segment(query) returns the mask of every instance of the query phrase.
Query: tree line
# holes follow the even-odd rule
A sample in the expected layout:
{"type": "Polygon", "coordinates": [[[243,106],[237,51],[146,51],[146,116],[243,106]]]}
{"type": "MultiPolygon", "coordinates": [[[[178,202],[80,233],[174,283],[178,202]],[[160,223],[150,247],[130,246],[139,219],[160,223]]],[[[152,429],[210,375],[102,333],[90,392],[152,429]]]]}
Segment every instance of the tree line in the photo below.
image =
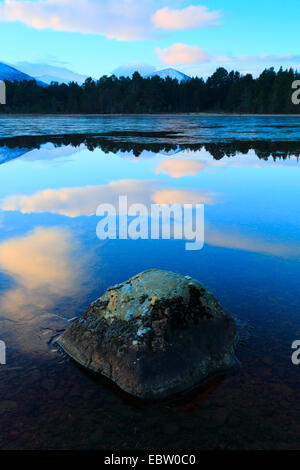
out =
{"type": "Polygon", "coordinates": [[[211,76],[205,80],[197,77],[184,82],[179,82],[175,79],[168,78],[162,79],[158,76],[144,78],[136,71],[131,78],[127,77],[105,76],[96,81],[89,77],[82,85],[72,82],[68,84],[60,84],[53,82],[48,86],[43,86],[34,81],[10,82],[6,80],[7,104],[0,107],[0,112],[5,113],[104,114],[175,113],[196,113],[200,112],[237,113],[296,114],[300,113],[300,105],[292,104],[292,82],[300,79],[300,74],[292,69],[286,70],[280,69],[276,72],[273,68],[265,69],[256,79],[250,74],[242,75],[236,71],[229,72],[221,67],[211,76]]]}
{"type": "Polygon", "coordinates": [[[222,142],[205,142],[182,144],[176,143],[176,133],[170,133],[147,131],[139,133],[131,131],[114,131],[109,133],[95,134],[78,134],[31,135],[8,137],[0,138],[0,150],[4,146],[8,155],[7,149],[29,149],[27,150],[40,149],[44,144],[51,143],[56,147],[67,146],[71,145],[75,148],[84,144],[89,151],[93,151],[99,149],[106,154],[115,153],[115,154],[128,152],[138,157],[145,151],[152,152],[156,154],[162,152],[166,154],[174,155],[179,151],[187,150],[191,152],[200,152],[202,149],[209,153],[214,159],[220,160],[225,157],[234,157],[241,154],[247,155],[252,150],[259,159],[267,160],[271,157],[275,162],[277,159],[282,160],[293,158],[300,159],[300,141],[284,140],[279,141],[273,140],[237,140],[222,142]],[[137,142],[130,139],[123,139],[126,137],[137,137],[137,135],[145,140],[142,142],[137,142]],[[160,137],[161,142],[147,142],[146,138],[160,137]],[[164,137],[168,138],[169,142],[161,140],[164,137]]]}

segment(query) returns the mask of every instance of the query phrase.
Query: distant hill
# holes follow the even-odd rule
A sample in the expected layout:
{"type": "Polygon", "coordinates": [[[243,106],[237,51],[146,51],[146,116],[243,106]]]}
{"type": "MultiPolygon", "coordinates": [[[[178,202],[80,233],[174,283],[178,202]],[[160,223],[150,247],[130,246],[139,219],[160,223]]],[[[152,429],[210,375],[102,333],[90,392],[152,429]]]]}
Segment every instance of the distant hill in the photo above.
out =
{"type": "Polygon", "coordinates": [[[171,68],[167,68],[159,71],[154,72],[145,76],[145,78],[153,77],[154,76],[158,76],[163,79],[165,79],[168,77],[179,80],[177,81],[179,82],[183,82],[191,80],[191,77],[177,70],[171,68]]]}
{"type": "Polygon", "coordinates": [[[23,72],[49,85],[52,82],[58,82],[59,84],[63,83],[67,84],[71,82],[75,82],[80,85],[84,83],[84,82],[88,76],[76,73],[68,69],[63,67],[59,67],[47,64],[43,64],[26,62],[20,62],[16,64],[17,68],[23,72]]]}
{"type": "Polygon", "coordinates": [[[36,80],[35,78],[27,74],[20,71],[15,68],[1,62],[0,63],[0,80],[15,81],[29,81],[36,80]]]}
{"type": "Polygon", "coordinates": [[[4,147],[0,147],[0,165],[7,162],[15,159],[31,151],[27,148],[9,148],[6,146],[2,146],[4,147]]]}

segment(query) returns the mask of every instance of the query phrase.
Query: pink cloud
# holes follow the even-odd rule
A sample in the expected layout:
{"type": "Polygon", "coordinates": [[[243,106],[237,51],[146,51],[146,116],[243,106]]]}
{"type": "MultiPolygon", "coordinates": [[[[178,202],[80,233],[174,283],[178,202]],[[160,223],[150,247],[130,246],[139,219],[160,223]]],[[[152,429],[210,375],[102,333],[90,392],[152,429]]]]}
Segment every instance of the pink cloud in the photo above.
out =
{"type": "Polygon", "coordinates": [[[160,9],[153,15],[152,20],[153,24],[158,28],[166,30],[185,30],[209,26],[218,24],[221,15],[221,11],[209,11],[207,7],[203,6],[190,6],[180,10],[173,10],[167,7],[160,9]]]}
{"type": "Polygon", "coordinates": [[[191,176],[196,175],[203,170],[206,166],[206,162],[203,162],[195,160],[183,160],[185,159],[179,160],[169,159],[161,162],[157,168],[156,171],[157,174],[161,173],[165,173],[174,178],[178,178],[186,176],[191,176]]]}
{"type": "Polygon", "coordinates": [[[165,64],[173,65],[176,64],[190,64],[201,63],[206,62],[210,60],[209,56],[206,53],[201,47],[197,46],[190,46],[180,43],[176,43],[178,44],[174,44],[168,48],[164,49],[157,48],[156,52],[161,61],[165,64]]]}

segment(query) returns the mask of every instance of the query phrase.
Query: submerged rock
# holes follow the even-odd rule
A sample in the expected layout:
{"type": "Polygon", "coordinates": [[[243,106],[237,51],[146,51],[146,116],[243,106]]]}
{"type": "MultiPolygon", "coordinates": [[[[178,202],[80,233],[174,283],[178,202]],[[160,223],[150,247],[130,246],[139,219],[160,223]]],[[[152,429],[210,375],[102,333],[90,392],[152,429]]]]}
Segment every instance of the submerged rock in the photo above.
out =
{"type": "Polygon", "coordinates": [[[189,389],[207,377],[231,368],[235,361],[235,349],[238,335],[235,321],[223,311],[221,306],[212,294],[208,293],[201,283],[194,279],[171,272],[154,269],[138,274],[125,282],[110,288],[99,299],[92,303],[85,313],[73,322],[59,338],[58,342],[65,352],[84,367],[109,378],[125,391],[135,396],[145,399],[157,399],[189,389]]]}

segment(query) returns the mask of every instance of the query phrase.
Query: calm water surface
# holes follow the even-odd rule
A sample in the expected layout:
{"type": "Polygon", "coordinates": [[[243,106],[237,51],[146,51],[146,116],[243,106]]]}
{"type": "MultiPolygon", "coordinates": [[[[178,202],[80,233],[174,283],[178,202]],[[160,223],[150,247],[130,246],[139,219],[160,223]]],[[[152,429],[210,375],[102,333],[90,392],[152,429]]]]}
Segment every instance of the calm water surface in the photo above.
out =
{"type": "MultiPolygon", "coordinates": [[[[39,148],[8,147],[0,144],[0,337],[7,344],[7,365],[0,365],[0,448],[5,449],[232,449],[299,449],[300,421],[298,389],[300,368],[291,363],[291,343],[300,337],[300,299],[299,290],[300,268],[300,164],[296,155],[285,158],[259,158],[253,150],[216,159],[207,149],[193,150],[187,148],[156,152],[146,149],[136,158],[133,151],[109,150],[100,147],[90,151],[84,144],[61,146],[45,143],[39,148]],[[180,400],[157,404],[143,404],[130,399],[105,381],[93,379],[55,350],[51,339],[108,287],[148,268],[167,269],[197,278],[219,299],[225,310],[252,326],[252,335],[237,351],[243,367],[230,376],[220,378],[180,400]],[[119,195],[127,194],[130,202],[205,203],[205,246],[201,251],[187,252],[183,241],[113,240],[101,242],[96,238],[96,207],[102,202],[115,203],[119,195]]],[[[299,138],[300,117],[146,117],[116,118],[106,117],[4,118],[0,118],[0,138],[14,135],[98,132],[117,130],[167,130],[180,131],[185,142],[224,142],[253,139],[296,142],[299,138]]]]}
{"type": "Polygon", "coordinates": [[[83,116],[46,116],[42,115],[37,117],[17,115],[8,117],[0,114],[0,137],[24,135],[63,134],[78,133],[89,133],[119,131],[175,131],[181,133],[183,141],[196,142],[200,140],[211,142],[254,139],[261,140],[291,140],[300,141],[300,121],[299,116],[236,116],[190,115],[116,116],[107,115],[97,116],[93,115],[83,116]]]}

